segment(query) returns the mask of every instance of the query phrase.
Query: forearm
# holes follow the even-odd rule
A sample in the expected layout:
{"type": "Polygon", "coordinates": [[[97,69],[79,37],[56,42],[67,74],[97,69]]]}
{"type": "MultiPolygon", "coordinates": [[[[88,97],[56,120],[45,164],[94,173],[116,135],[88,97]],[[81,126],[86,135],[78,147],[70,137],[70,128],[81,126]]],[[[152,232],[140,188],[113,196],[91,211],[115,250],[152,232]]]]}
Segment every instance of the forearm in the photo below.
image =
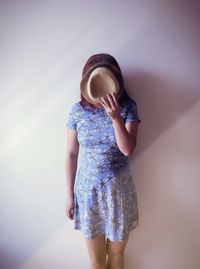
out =
{"type": "Polygon", "coordinates": [[[78,157],[75,155],[71,154],[70,156],[70,154],[66,156],[65,165],[66,184],[67,190],[67,195],[69,198],[73,198],[74,194],[74,186],[75,178],[76,174],[77,166],[78,157]]]}
{"type": "Polygon", "coordinates": [[[119,148],[122,153],[127,156],[131,154],[133,152],[135,145],[133,145],[132,140],[131,142],[130,136],[125,126],[125,124],[123,121],[122,117],[121,116],[113,120],[113,125],[115,132],[116,140],[119,148]]]}

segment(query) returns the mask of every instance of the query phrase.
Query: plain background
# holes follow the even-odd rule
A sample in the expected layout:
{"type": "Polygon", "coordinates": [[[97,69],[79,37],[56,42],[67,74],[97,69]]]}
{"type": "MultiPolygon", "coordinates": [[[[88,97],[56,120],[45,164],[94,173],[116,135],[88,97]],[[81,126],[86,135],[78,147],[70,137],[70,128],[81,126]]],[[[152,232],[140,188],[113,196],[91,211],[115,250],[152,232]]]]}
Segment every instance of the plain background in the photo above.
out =
{"type": "Polygon", "coordinates": [[[0,213],[0,269],[7,269],[84,269],[89,268],[89,261],[83,235],[78,231],[73,231],[73,223],[65,215],[66,188],[64,169],[66,138],[66,122],[68,113],[73,103],[79,101],[79,85],[83,65],[92,54],[104,52],[112,54],[120,64],[125,81],[127,91],[137,104],[141,122],[139,128],[137,149],[130,158],[131,168],[138,195],[140,224],[131,234],[125,256],[126,269],[200,269],[200,212],[200,183],[199,176],[200,144],[199,140],[200,130],[199,122],[200,110],[199,72],[200,68],[199,49],[199,1],[150,1],[137,0],[133,1],[50,1],[6,0],[0,2],[1,67],[0,116],[0,166],[1,170],[0,213]]]}

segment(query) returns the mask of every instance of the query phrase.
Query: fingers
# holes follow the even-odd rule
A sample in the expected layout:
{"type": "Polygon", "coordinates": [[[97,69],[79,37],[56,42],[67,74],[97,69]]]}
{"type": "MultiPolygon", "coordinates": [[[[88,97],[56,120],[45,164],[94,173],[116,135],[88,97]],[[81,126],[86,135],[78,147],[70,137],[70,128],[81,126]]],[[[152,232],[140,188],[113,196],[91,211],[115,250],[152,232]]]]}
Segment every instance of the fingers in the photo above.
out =
{"type": "Polygon", "coordinates": [[[67,211],[67,216],[69,219],[73,219],[74,210],[72,209],[68,210],[67,211]]]}
{"type": "Polygon", "coordinates": [[[102,97],[101,100],[103,101],[101,101],[103,106],[107,108],[111,108],[114,109],[117,104],[115,99],[115,95],[114,97],[112,92],[112,96],[111,94],[107,94],[106,97],[108,98],[102,97]]]}
{"type": "Polygon", "coordinates": [[[113,99],[113,96],[111,94],[107,94],[107,97],[109,101],[112,108],[113,110],[115,107],[115,103],[113,99]]]}
{"type": "Polygon", "coordinates": [[[73,219],[74,215],[74,211],[75,210],[71,209],[68,214],[68,218],[73,219]]]}
{"type": "Polygon", "coordinates": [[[118,102],[117,99],[115,91],[114,93],[113,91],[112,96],[113,100],[116,106],[118,106],[118,102]]]}
{"type": "Polygon", "coordinates": [[[104,97],[101,98],[103,104],[107,107],[105,108],[110,108],[110,104],[108,99],[104,97]]]}
{"type": "Polygon", "coordinates": [[[111,107],[108,105],[108,101],[103,97],[102,97],[100,102],[106,111],[111,107]]]}
{"type": "Polygon", "coordinates": [[[101,101],[100,102],[106,111],[107,107],[104,103],[103,100],[101,101]]]}

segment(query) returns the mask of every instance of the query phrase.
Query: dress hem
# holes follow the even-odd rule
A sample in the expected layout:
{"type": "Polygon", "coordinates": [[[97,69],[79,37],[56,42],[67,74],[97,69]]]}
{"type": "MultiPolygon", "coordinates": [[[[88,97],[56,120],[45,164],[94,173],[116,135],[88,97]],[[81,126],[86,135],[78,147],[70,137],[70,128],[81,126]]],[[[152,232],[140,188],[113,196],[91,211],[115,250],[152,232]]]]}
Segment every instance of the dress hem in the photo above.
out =
{"type": "Polygon", "coordinates": [[[103,234],[105,234],[106,238],[109,239],[109,240],[114,242],[115,241],[124,241],[127,237],[131,231],[133,231],[138,225],[139,227],[139,222],[140,221],[136,220],[130,229],[128,229],[126,234],[128,235],[121,239],[116,239],[112,237],[109,236],[106,230],[102,231],[98,231],[98,232],[90,236],[86,236],[85,232],[80,226],[76,226],[75,225],[74,230],[78,230],[78,231],[82,232],[82,235],[83,233],[85,239],[88,240],[94,239],[97,236],[103,234]]]}

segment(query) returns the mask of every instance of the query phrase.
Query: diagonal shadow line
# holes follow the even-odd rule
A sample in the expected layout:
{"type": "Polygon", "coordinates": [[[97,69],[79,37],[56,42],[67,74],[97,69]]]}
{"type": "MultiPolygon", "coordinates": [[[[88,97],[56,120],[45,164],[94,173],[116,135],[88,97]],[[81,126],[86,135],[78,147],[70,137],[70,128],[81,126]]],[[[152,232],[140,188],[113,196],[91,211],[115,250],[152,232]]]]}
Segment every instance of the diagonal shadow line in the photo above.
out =
{"type": "Polygon", "coordinates": [[[126,75],[128,88],[133,88],[133,91],[127,90],[133,99],[140,99],[136,101],[141,121],[139,128],[141,128],[140,134],[141,136],[138,140],[138,149],[132,158],[135,158],[150,146],[180,119],[194,107],[200,101],[200,93],[197,85],[185,85],[185,84],[163,76],[162,77],[143,70],[132,73],[126,75]]]}

